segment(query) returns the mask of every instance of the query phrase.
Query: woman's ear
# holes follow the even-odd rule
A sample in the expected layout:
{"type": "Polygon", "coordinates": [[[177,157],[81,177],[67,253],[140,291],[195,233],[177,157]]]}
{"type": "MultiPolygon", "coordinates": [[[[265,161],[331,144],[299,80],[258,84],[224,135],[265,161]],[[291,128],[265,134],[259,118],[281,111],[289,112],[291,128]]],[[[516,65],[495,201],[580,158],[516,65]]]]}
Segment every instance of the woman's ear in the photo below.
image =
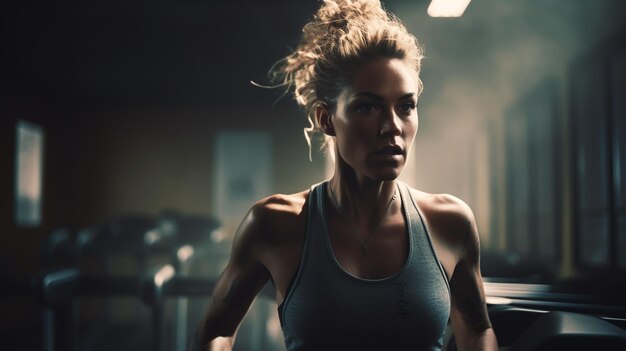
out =
{"type": "Polygon", "coordinates": [[[331,136],[335,136],[335,132],[332,119],[332,115],[327,105],[325,104],[318,104],[315,111],[316,117],[318,124],[322,130],[325,134],[331,136]]]}

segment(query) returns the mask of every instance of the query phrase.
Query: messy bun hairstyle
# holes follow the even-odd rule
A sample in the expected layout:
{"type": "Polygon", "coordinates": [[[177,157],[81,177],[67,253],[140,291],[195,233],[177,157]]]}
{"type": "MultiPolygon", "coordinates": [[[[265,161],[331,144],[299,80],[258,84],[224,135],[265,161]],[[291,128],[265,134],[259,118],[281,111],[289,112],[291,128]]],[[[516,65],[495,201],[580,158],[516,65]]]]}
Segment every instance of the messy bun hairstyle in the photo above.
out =
{"type": "MultiPolygon", "coordinates": [[[[271,79],[276,83],[292,91],[297,102],[306,111],[310,126],[303,131],[309,147],[310,159],[311,135],[319,131],[314,112],[319,104],[324,104],[333,111],[336,106],[336,101],[342,88],[352,80],[353,72],[359,64],[371,59],[381,57],[402,59],[414,68],[419,83],[418,92],[422,91],[422,83],[419,76],[423,52],[415,37],[409,33],[399,19],[386,11],[378,0],[324,0],[312,21],[304,26],[301,40],[295,51],[278,62],[270,71],[271,79]]],[[[324,137],[323,148],[329,142],[330,138],[321,132],[324,137]]]]}

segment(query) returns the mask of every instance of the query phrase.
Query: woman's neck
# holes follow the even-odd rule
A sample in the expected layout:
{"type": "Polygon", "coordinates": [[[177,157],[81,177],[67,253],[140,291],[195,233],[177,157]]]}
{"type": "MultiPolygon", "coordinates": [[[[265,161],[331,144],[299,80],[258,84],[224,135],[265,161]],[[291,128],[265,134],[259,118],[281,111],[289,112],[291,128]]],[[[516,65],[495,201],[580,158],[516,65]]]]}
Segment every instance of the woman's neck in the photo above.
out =
{"type": "MultiPolygon", "coordinates": [[[[376,224],[385,213],[390,202],[396,191],[397,187],[395,180],[385,181],[376,180],[363,177],[358,177],[355,173],[349,174],[336,170],[329,183],[331,194],[328,196],[333,196],[342,213],[350,220],[369,227],[376,224]]],[[[394,205],[389,211],[394,212],[394,205]]]]}

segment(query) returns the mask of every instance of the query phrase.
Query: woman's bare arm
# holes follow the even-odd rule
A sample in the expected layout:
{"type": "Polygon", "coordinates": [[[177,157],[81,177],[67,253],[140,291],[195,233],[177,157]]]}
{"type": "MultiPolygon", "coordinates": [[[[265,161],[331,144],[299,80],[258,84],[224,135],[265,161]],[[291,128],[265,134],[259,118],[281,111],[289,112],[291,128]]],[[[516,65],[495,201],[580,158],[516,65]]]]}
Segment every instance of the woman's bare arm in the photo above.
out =
{"type": "Polygon", "coordinates": [[[254,206],[245,217],[240,226],[235,237],[229,263],[219,278],[213,292],[206,315],[199,325],[192,343],[190,350],[195,351],[218,350],[231,350],[237,329],[257,294],[270,278],[270,272],[259,262],[259,244],[263,231],[262,224],[268,209],[261,203],[254,206]]]}
{"type": "Polygon", "coordinates": [[[498,350],[497,340],[490,323],[486,305],[482,279],[480,271],[480,249],[478,233],[473,214],[468,207],[463,206],[459,214],[465,218],[467,223],[463,248],[461,257],[454,270],[450,283],[452,299],[451,319],[458,350],[462,351],[469,350],[498,350]]]}

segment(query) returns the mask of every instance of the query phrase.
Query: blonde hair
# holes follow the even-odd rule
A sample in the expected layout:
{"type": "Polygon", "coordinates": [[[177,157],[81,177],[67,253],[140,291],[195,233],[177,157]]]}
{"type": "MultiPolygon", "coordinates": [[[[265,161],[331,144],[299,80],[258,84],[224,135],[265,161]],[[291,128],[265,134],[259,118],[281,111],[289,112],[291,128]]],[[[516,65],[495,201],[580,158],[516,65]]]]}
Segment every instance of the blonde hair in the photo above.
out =
{"type": "Polygon", "coordinates": [[[403,59],[414,69],[419,83],[418,92],[424,88],[419,77],[423,52],[415,37],[408,32],[400,20],[386,11],[378,0],[324,0],[313,20],[304,26],[301,40],[295,51],[275,64],[270,71],[271,79],[280,86],[286,86],[287,91],[293,90],[295,101],[306,110],[309,127],[304,129],[305,138],[309,146],[309,156],[311,160],[311,136],[317,132],[323,136],[322,148],[327,145],[331,138],[321,132],[315,117],[315,111],[318,105],[324,104],[333,110],[340,92],[351,81],[353,72],[358,65],[370,59],[381,57],[403,59]]]}

